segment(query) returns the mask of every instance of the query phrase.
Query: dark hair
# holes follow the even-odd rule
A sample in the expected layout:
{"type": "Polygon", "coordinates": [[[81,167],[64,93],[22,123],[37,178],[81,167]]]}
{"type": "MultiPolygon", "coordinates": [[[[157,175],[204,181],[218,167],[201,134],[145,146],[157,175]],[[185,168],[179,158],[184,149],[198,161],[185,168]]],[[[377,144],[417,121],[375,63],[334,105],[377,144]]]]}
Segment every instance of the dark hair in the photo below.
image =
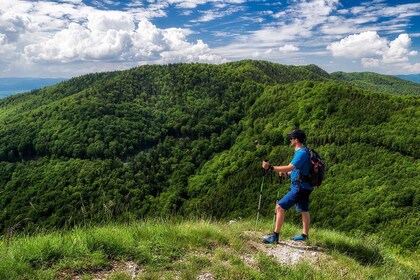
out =
{"type": "Polygon", "coordinates": [[[300,143],[304,143],[306,139],[306,135],[304,131],[299,129],[296,129],[287,135],[287,137],[289,140],[293,138],[298,139],[298,140],[300,143]]]}

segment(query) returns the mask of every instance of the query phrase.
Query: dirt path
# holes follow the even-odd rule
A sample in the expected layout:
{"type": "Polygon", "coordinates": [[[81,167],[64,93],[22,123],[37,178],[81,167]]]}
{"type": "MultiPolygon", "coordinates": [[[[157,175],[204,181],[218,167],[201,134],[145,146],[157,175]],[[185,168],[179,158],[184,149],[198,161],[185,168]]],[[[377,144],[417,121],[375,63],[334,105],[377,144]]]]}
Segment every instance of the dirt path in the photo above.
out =
{"type": "Polygon", "coordinates": [[[303,260],[308,262],[312,264],[315,264],[320,261],[321,258],[325,258],[326,254],[322,252],[322,248],[307,245],[303,242],[291,241],[281,241],[276,245],[270,245],[259,243],[253,242],[253,246],[255,246],[259,250],[266,253],[267,255],[275,257],[278,262],[285,265],[294,265],[303,260]]]}

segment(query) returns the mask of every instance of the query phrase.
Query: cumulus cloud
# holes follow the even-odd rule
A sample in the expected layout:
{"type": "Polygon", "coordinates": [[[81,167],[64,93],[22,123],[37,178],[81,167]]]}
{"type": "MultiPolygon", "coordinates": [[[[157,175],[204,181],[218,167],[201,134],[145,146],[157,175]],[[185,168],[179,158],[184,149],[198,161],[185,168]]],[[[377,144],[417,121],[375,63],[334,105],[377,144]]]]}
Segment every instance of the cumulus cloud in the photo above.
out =
{"type": "Polygon", "coordinates": [[[88,16],[87,28],[92,31],[102,32],[106,32],[108,30],[115,30],[124,31],[128,32],[133,30],[136,27],[133,21],[133,17],[129,15],[128,16],[124,13],[118,12],[110,12],[102,13],[98,12],[92,14],[88,16]]]}
{"type": "Polygon", "coordinates": [[[5,34],[0,33],[0,52],[1,60],[5,62],[7,61],[9,62],[15,59],[15,48],[13,44],[8,44],[7,42],[7,38],[5,34]]]}
{"type": "Polygon", "coordinates": [[[370,58],[362,58],[361,61],[362,65],[366,68],[377,68],[381,66],[381,61],[380,59],[370,58]]]}
{"type": "Polygon", "coordinates": [[[41,43],[30,44],[24,48],[24,55],[30,60],[38,62],[68,62],[72,60],[101,60],[122,59],[125,49],[131,45],[130,35],[126,31],[112,29],[104,31],[88,29],[76,23],[70,23],[68,28],[55,34],[53,38],[41,43]]]}
{"type": "Polygon", "coordinates": [[[379,37],[379,35],[374,31],[369,31],[358,34],[354,34],[347,37],[331,44],[327,46],[327,50],[330,50],[335,57],[358,58],[375,55],[381,55],[387,46],[387,40],[379,37]]]}
{"type": "Polygon", "coordinates": [[[28,28],[28,23],[29,23],[28,19],[24,16],[19,15],[11,13],[7,13],[3,12],[0,9],[0,33],[3,33],[5,42],[12,43],[17,41],[22,33],[24,33],[28,28]]]}
{"type": "MultiPolygon", "coordinates": [[[[131,67],[149,62],[156,63],[176,61],[198,61],[216,63],[224,61],[222,57],[215,55],[210,47],[201,40],[194,42],[189,41],[188,36],[192,34],[191,30],[183,28],[171,28],[161,29],[151,23],[150,18],[166,16],[165,10],[169,4],[188,6],[192,6],[209,2],[241,3],[241,0],[222,1],[210,0],[191,1],[187,0],[151,1],[147,2],[135,0],[122,11],[102,10],[84,4],[82,0],[59,0],[55,2],[43,1],[11,0],[13,1],[0,1],[0,64],[8,64],[18,61],[22,68],[33,69],[42,65],[43,69],[68,65],[74,67],[76,63],[92,70],[102,69],[100,65],[106,65],[103,69],[112,69],[111,65],[115,63],[114,67],[131,67]]],[[[120,1],[107,1],[111,5],[120,1]]]]}
{"type": "Polygon", "coordinates": [[[299,48],[295,46],[290,44],[287,44],[281,47],[279,47],[279,51],[282,52],[286,53],[289,52],[294,52],[299,51],[299,48]]]}
{"type": "Polygon", "coordinates": [[[386,63],[393,63],[404,62],[408,61],[408,56],[411,55],[415,55],[418,53],[414,51],[410,52],[409,48],[411,44],[411,40],[408,34],[400,34],[396,39],[390,42],[389,47],[384,53],[383,56],[383,62],[386,63]]]}
{"type": "Polygon", "coordinates": [[[330,50],[335,57],[360,58],[364,68],[379,68],[394,65],[407,70],[412,71],[418,67],[417,64],[409,64],[409,56],[415,56],[419,53],[416,51],[410,51],[411,40],[407,33],[401,34],[395,39],[391,41],[381,37],[374,31],[369,31],[358,34],[351,35],[327,46],[327,49],[330,50]]]}
{"type": "Polygon", "coordinates": [[[177,48],[172,50],[161,52],[161,56],[164,62],[182,62],[180,61],[194,62],[196,61],[210,63],[218,63],[225,62],[228,60],[222,59],[219,55],[211,54],[209,46],[202,41],[203,40],[198,40],[196,44],[189,44],[184,48],[177,48]]]}
{"type": "Polygon", "coordinates": [[[24,48],[25,57],[29,60],[36,62],[68,62],[77,60],[86,61],[115,61],[128,62],[133,60],[140,61],[162,60],[166,62],[185,59],[191,61],[221,62],[223,58],[211,54],[210,48],[200,40],[194,44],[187,41],[187,36],[192,32],[185,29],[176,28],[160,29],[147,20],[139,21],[137,29],[133,18],[128,17],[121,13],[109,12],[103,12],[90,15],[86,24],[70,23],[68,28],[56,33],[53,37],[43,42],[30,44],[24,48]]]}

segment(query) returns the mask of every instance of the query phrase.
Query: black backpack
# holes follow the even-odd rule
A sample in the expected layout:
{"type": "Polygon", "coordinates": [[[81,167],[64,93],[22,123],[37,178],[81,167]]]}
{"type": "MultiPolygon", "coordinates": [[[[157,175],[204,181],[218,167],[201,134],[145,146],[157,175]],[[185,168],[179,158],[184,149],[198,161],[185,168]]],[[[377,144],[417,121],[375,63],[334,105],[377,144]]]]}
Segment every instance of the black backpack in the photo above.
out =
{"type": "Polygon", "coordinates": [[[310,156],[310,162],[309,175],[307,176],[303,176],[303,174],[301,174],[303,178],[302,177],[302,181],[307,182],[313,186],[313,187],[320,186],[324,178],[325,172],[325,164],[322,158],[321,157],[315,150],[308,148],[307,150],[310,156]]]}

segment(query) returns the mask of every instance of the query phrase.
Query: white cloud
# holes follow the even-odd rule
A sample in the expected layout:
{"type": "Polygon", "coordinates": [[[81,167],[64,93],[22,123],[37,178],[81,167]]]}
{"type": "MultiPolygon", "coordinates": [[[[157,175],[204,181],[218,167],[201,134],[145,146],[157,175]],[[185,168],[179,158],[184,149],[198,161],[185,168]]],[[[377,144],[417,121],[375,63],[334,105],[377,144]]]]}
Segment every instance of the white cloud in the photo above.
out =
{"type": "Polygon", "coordinates": [[[364,68],[377,68],[381,66],[381,61],[380,59],[370,58],[363,58],[362,57],[361,62],[364,68]]]}
{"type": "Polygon", "coordinates": [[[17,41],[21,35],[23,33],[28,29],[28,25],[29,21],[28,20],[25,16],[12,13],[5,13],[0,10],[0,31],[4,36],[4,38],[5,42],[12,43],[17,41]]]}
{"type": "Polygon", "coordinates": [[[179,8],[189,9],[193,9],[200,5],[202,5],[208,3],[213,3],[215,7],[223,8],[224,7],[228,4],[241,4],[247,1],[248,0],[164,0],[160,2],[167,2],[167,3],[176,5],[179,8]]]}
{"type": "Polygon", "coordinates": [[[315,0],[306,2],[305,1],[298,4],[294,12],[297,18],[304,19],[303,23],[306,27],[310,29],[326,21],[333,10],[335,10],[340,1],[337,0],[315,0]]]}
{"type": "Polygon", "coordinates": [[[396,16],[400,18],[402,18],[420,15],[420,3],[413,3],[411,4],[404,4],[393,6],[389,6],[385,7],[380,5],[378,10],[377,8],[377,13],[382,16],[391,17],[396,16]]]}
{"type": "Polygon", "coordinates": [[[1,59],[0,61],[7,62],[13,62],[16,58],[15,52],[16,50],[13,44],[8,44],[7,42],[7,38],[5,34],[0,33],[0,53],[1,59]]]}
{"type": "Polygon", "coordinates": [[[333,56],[337,57],[356,58],[381,55],[386,48],[387,43],[386,39],[380,38],[378,34],[374,31],[368,31],[358,34],[354,34],[347,37],[343,39],[338,42],[335,42],[327,46],[327,50],[331,51],[333,56]]]}
{"type": "Polygon", "coordinates": [[[279,51],[282,52],[286,53],[289,52],[294,52],[299,51],[299,48],[295,46],[290,44],[287,44],[281,47],[279,47],[279,51]]]}
{"type": "MultiPolygon", "coordinates": [[[[134,1],[123,11],[100,10],[86,5],[80,0],[64,0],[57,2],[40,1],[36,2],[21,0],[23,1],[0,1],[0,65],[3,64],[0,70],[11,69],[15,72],[18,67],[9,63],[18,63],[20,68],[36,72],[37,67],[47,70],[59,69],[66,72],[66,66],[78,69],[77,65],[84,65],[80,72],[90,71],[111,70],[117,67],[127,68],[146,63],[163,63],[175,61],[199,61],[213,63],[218,63],[224,61],[222,57],[215,55],[208,45],[201,40],[190,42],[187,37],[192,34],[192,30],[180,28],[171,28],[161,29],[150,22],[148,18],[166,16],[164,9],[169,4],[159,1],[145,6],[139,1],[134,1]]],[[[117,4],[116,0],[108,4],[117,4]]],[[[177,1],[184,4],[189,1],[177,1]]]]}
{"type": "Polygon", "coordinates": [[[415,71],[418,67],[419,63],[411,64],[409,61],[409,56],[415,56],[419,53],[416,51],[410,51],[411,40],[407,33],[401,34],[395,39],[391,41],[380,37],[375,31],[369,31],[358,34],[351,35],[337,42],[331,44],[326,48],[330,50],[335,57],[360,58],[361,63],[364,68],[376,68],[383,69],[392,67],[395,71],[402,71],[399,69],[404,69],[411,72],[415,71]]]}
{"type": "Polygon", "coordinates": [[[144,6],[143,2],[140,0],[134,0],[127,4],[127,7],[140,7],[144,6]]]}
{"type": "Polygon", "coordinates": [[[67,28],[55,33],[53,37],[39,43],[31,43],[24,47],[24,55],[28,60],[38,62],[46,61],[67,62],[74,60],[111,60],[109,59],[123,60],[126,56],[126,52],[132,45],[130,32],[133,32],[135,26],[132,18],[128,17],[122,13],[116,12],[98,12],[92,13],[88,16],[86,26],[78,23],[71,22],[67,28]]]}
{"type": "Polygon", "coordinates": [[[389,47],[384,53],[383,56],[383,62],[386,63],[392,63],[403,62],[408,61],[408,57],[409,55],[413,55],[416,53],[410,52],[409,48],[411,44],[411,40],[407,34],[400,34],[396,39],[390,42],[389,47]]]}
{"type": "Polygon", "coordinates": [[[193,22],[206,22],[211,21],[215,19],[231,15],[232,14],[242,10],[244,8],[240,7],[232,7],[223,11],[217,10],[209,10],[202,12],[205,14],[196,20],[191,21],[193,22]]]}
{"type": "Polygon", "coordinates": [[[341,21],[350,23],[350,22],[354,23],[354,30],[360,30],[360,28],[365,28],[369,26],[371,30],[382,31],[403,30],[409,26],[411,17],[420,16],[420,3],[403,4],[392,6],[386,4],[385,1],[373,1],[369,2],[365,2],[360,6],[355,6],[350,9],[350,16],[341,18],[341,21]]]}
{"type": "Polygon", "coordinates": [[[411,73],[416,74],[420,73],[420,63],[416,63],[414,64],[406,64],[402,65],[403,69],[408,73],[411,73]]]}
{"type": "Polygon", "coordinates": [[[292,3],[287,8],[278,10],[273,10],[272,16],[278,20],[278,24],[271,24],[262,29],[255,32],[254,42],[271,42],[284,43],[299,40],[303,43],[303,41],[312,45],[316,44],[325,45],[330,44],[332,40],[336,40],[338,35],[348,35],[372,30],[379,32],[387,32],[387,34],[397,34],[404,33],[406,29],[410,24],[411,17],[420,15],[420,4],[405,4],[392,6],[388,6],[384,1],[375,1],[365,2],[359,6],[342,9],[339,1],[329,0],[310,0],[304,1],[299,0],[295,1],[288,1],[292,3]],[[311,42],[307,42],[306,38],[310,38],[311,42]]]}
{"type": "Polygon", "coordinates": [[[81,4],[83,3],[82,0],[58,0],[58,2],[65,3],[77,4],[81,4]]]}
{"type": "Polygon", "coordinates": [[[196,8],[199,5],[204,4],[208,2],[207,0],[168,0],[167,2],[171,4],[174,4],[181,8],[190,9],[196,8]]]}
{"type": "Polygon", "coordinates": [[[179,62],[183,61],[192,62],[219,63],[227,61],[226,59],[222,59],[222,57],[217,55],[211,54],[210,48],[202,40],[198,40],[196,44],[188,44],[183,48],[175,48],[169,51],[165,51],[160,54],[164,62],[179,62]]]}
{"type": "Polygon", "coordinates": [[[97,12],[88,16],[87,28],[93,31],[101,32],[105,32],[108,30],[116,30],[129,32],[134,30],[135,26],[133,17],[124,13],[116,12],[108,12],[100,13],[102,12],[97,12]]]}
{"type": "Polygon", "coordinates": [[[222,57],[212,55],[209,46],[200,41],[194,44],[187,41],[187,36],[192,32],[185,29],[176,28],[160,29],[147,20],[141,20],[136,30],[133,19],[120,13],[110,12],[100,12],[90,15],[85,25],[71,23],[68,28],[56,33],[52,38],[40,43],[34,43],[24,47],[24,54],[28,60],[36,62],[53,62],[88,61],[118,61],[125,62],[161,60],[167,62],[172,60],[181,62],[182,58],[188,61],[197,61],[218,62],[222,61],[222,57]]]}
{"type": "Polygon", "coordinates": [[[275,18],[277,19],[283,17],[287,14],[286,13],[285,11],[281,11],[281,12],[276,13],[272,15],[274,19],[275,18]]]}
{"type": "Polygon", "coordinates": [[[410,33],[409,36],[413,38],[417,38],[420,37],[420,33],[410,33]]]}
{"type": "Polygon", "coordinates": [[[188,16],[192,14],[194,12],[191,10],[185,10],[180,13],[180,14],[186,16],[188,16]]]}
{"type": "Polygon", "coordinates": [[[292,41],[311,37],[319,26],[326,23],[331,13],[336,10],[339,3],[339,0],[312,0],[310,1],[299,1],[285,9],[274,13],[273,17],[278,19],[277,23],[269,25],[259,30],[253,32],[250,37],[251,43],[260,44],[266,44],[277,45],[292,41]]]}
{"type": "Polygon", "coordinates": [[[264,18],[255,16],[242,16],[238,18],[240,19],[240,20],[248,22],[257,23],[261,23],[265,21],[264,18]]]}
{"type": "Polygon", "coordinates": [[[128,15],[132,15],[134,17],[138,20],[145,20],[143,19],[149,20],[155,18],[157,18],[166,17],[167,15],[165,11],[165,6],[155,5],[153,7],[149,6],[148,8],[139,8],[137,7],[131,8],[126,11],[128,15]]]}

